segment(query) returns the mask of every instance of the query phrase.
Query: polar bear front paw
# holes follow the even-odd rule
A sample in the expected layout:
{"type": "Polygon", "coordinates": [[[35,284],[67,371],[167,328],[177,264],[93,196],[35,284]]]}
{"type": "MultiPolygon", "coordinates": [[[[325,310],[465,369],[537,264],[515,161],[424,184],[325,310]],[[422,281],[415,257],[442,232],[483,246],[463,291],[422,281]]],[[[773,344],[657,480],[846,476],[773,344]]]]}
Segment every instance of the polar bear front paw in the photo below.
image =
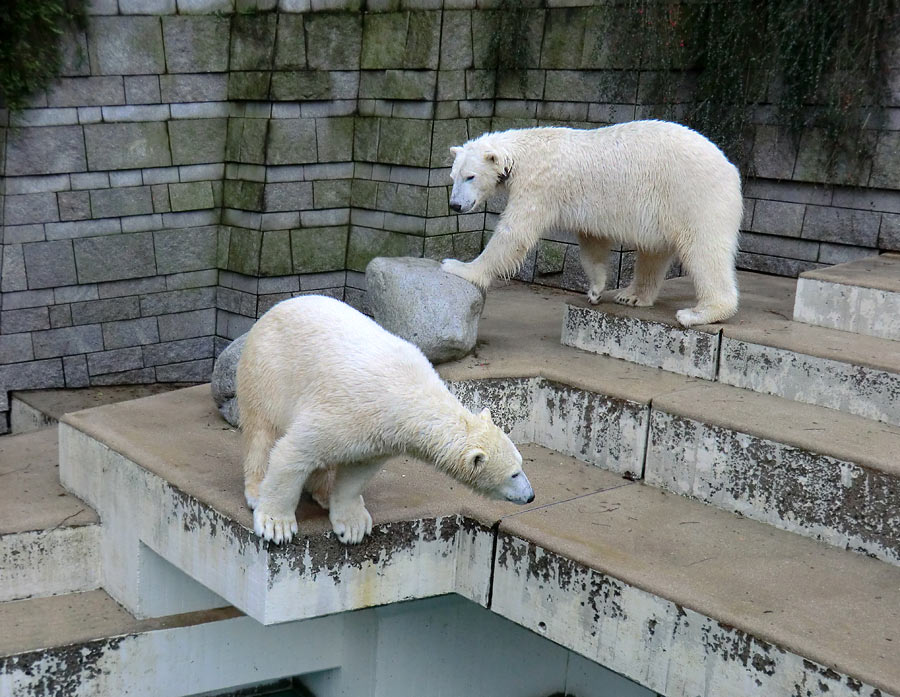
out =
{"type": "Polygon", "coordinates": [[[677,311],[676,316],[677,321],[685,328],[700,324],[704,324],[708,322],[707,318],[694,310],[685,308],[677,311]]]}
{"type": "Polygon", "coordinates": [[[259,503],[259,495],[258,486],[247,485],[244,492],[246,501],[250,510],[255,510],[259,503]]]}
{"type": "Polygon", "coordinates": [[[454,259],[443,259],[441,266],[441,270],[447,273],[457,276],[478,286],[478,280],[471,271],[471,264],[454,259]]]}
{"type": "Polygon", "coordinates": [[[362,497],[359,497],[359,503],[338,505],[332,502],[329,517],[334,531],[340,541],[345,544],[358,544],[372,531],[372,518],[362,502],[362,497]]]}
{"type": "Polygon", "coordinates": [[[290,542],[292,538],[298,531],[298,526],[294,514],[278,515],[268,514],[259,507],[254,512],[254,532],[265,540],[278,544],[290,542]]]}
{"type": "Polygon", "coordinates": [[[587,297],[590,304],[594,305],[600,302],[603,289],[598,286],[594,285],[590,287],[587,293],[587,297]]]}
{"type": "Polygon", "coordinates": [[[653,303],[635,293],[628,288],[627,288],[617,293],[614,298],[616,303],[625,305],[642,307],[645,306],[652,306],[653,303]]]}

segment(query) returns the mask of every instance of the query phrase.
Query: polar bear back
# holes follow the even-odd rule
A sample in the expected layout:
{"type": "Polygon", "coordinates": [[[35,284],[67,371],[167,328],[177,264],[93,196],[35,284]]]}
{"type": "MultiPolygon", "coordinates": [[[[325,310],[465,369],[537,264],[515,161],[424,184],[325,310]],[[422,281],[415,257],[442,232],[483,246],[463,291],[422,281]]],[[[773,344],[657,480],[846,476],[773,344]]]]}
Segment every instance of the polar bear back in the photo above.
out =
{"type": "Polygon", "coordinates": [[[255,402],[253,412],[265,417],[268,422],[283,430],[292,419],[297,409],[333,410],[362,417],[366,415],[373,416],[386,405],[416,395],[425,387],[445,389],[429,362],[417,347],[389,333],[372,320],[344,303],[329,297],[311,295],[301,296],[280,302],[262,316],[250,331],[238,368],[238,397],[255,402]]]}

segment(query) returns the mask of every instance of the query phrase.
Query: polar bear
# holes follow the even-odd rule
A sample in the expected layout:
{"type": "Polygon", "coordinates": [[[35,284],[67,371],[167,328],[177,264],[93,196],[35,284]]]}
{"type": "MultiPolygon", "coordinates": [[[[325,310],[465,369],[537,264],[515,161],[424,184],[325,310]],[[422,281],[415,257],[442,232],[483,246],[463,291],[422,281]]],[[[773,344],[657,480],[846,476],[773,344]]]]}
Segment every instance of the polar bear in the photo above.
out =
{"type": "Polygon", "coordinates": [[[328,509],[333,529],[342,543],[358,543],[371,531],[372,520],[360,493],[388,456],[405,453],[422,459],[484,495],[521,504],[531,502],[535,495],[522,467],[522,457],[507,435],[492,422],[488,409],[474,416],[449,391],[420,350],[412,344],[393,335],[356,310],[333,298],[311,295],[282,301],[265,313],[250,330],[237,368],[237,397],[245,448],[245,499],[254,512],[255,533],[278,544],[289,541],[298,530],[295,513],[304,484],[319,504],[328,509]]]}
{"type": "Polygon", "coordinates": [[[492,238],[479,257],[469,263],[447,258],[441,268],[486,289],[494,277],[514,274],[528,252],[549,229],[571,230],[577,234],[582,264],[589,280],[588,300],[597,304],[606,284],[608,255],[614,244],[632,245],[638,250],[633,282],[613,296],[618,304],[652,306],[673,256],[677,255],[694,284],[698,301],[695,307],[677,311],[677,319],[684,327],[722,321],[735,314],[738,303],[735,263],[743,205],[739,173],[716,146],[700,134],[679,124],[653,120],[632,122],[589,130],[565,128],[532,128],[490,133],[453,148],[451,209],[464,213],[472,210],[504,184],[509,198],[492,238]]]}

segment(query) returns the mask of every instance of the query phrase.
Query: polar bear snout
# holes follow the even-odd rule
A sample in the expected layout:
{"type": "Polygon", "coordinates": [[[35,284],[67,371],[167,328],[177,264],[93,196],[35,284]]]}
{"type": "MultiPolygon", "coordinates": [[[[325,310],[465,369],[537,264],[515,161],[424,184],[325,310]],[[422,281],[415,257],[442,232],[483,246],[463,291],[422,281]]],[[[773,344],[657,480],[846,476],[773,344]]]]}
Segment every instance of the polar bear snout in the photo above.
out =
{"type": "Polygon", "coordinates": [[[509,477],[500,489],[499,493],[501,497],[510,502],[518,504],[527,504],[532,502],[535,497],[533,489],[527,477],[524,472],[520,470],[509,477]]]}
{"type": "Polygon", "coordinates": [[[458,213],[462,211],[462,204],[458,202],[454,201],[451,201],[449,205],[452,210],[458,213]]]}

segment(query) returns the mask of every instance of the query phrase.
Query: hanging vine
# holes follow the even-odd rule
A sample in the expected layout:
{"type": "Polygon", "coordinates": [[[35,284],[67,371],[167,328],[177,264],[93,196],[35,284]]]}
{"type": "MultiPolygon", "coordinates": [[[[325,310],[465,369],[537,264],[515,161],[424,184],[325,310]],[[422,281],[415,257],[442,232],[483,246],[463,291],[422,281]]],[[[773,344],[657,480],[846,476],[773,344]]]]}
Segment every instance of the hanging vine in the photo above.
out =
{"type": "Polygon", "coordinates": [[[14,110],[24,108],[30,96],[44,88],[59,73],[62,62],[61,44],[65,33],[75,27],[83,30],[86,26],[86,0],[3,0],[0,4],[0,100],[6,107],[14,110]]]}

